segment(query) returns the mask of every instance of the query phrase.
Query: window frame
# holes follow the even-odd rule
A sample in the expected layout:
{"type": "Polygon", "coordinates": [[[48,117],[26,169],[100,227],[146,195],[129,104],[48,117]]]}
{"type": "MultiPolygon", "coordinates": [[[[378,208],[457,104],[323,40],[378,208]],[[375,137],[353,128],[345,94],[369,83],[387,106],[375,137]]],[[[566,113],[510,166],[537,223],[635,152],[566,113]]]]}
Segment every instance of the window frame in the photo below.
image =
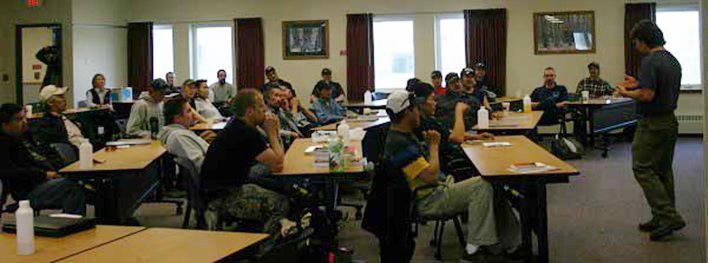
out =
{"type": "MultiPolygon", "coordinates": [[[[435,35],[434,39],[435,59],[435,70],[442,70],[442,59],[441,44],[441,40],[440,21],[446,19],[463,19],[464,22],[464,12],[451,12],[449,13],[442,13],[435,15],[434,22],[434,35],[435,35]]],[[[443,76],[448,73],[442,72],[443,76]]]]}
{"type": "MultiPolygon", "coordinates": [[[[171,38],[172,44],[172,63],[173,67],[171,72],[175,72],[176,70],[176,65],[175,60],[176,56],[175,41],[175,31],[174,24],[167,23],[163,24],[154,24],[153,27],[153,33],[155,29],[170,29],[172,34],[171,38]]],[[[166,77],[164,76],[166,75],[159,76],[155,76],[154,71],[153,73],[153,79],[162,78],[166,77]]],[[[154,40],[153,38],[152,46],[153,50],[155,46],[154,40]]],[[[154,57],[153,59],[153,70],[154,68],[154,57]]],[[[153,35],[154,37],[154,32],[153,35]]]]}
{"type": "MultiPolygon", "coordinates": [[[[415,15],[409,14],[397,14],[393,15],[374,15],[372,23],[372,28],[374,31],[375,23],[380,22],[390,22],[405,21],[409,21],[413,23],[413,28],[412,32],[413,36],[413,78],[417,77],[416,76],[415,71],[416,67],[415,54],[416,50],[415,46],[415,42],[416,30],[415,31],[416,22],[415,15]]],[[[396,87],[387,87],[385,88],[381,87],[377,87],[374,82],[375,88],[377,92],[390,93],[394,91],[405,90],[406,86],[396,87]]],[[[374,40],[374,52],[376,52],[375,39],[374,40]]],[[[375,57],[374,60],[374,68],[376,68],[375,65],[375,57]]],[[[372,31],[372,36],[374,32],[372,31]]]]}
{"type": "MultiPolygon", "coordinates": [[[[226,27],[230,28],[231,34],[231,50],[232,54],[231,58],[232,68],[232,72],[228,73],[227,82],[228,82],[234,85],[236,79],[235,72],[237,67],[235,58],[236,54],[235,39],[234,34],[235,26],[233,22],[225,21],[221,22],[194,23],[190,25],[189,36],[190,68],[190,79],[196,79],[196,75],[198,71],[197,62],[198,62],[196,48],[198,39],[196,31],[200,28],[221,27],[226,27]],[[230,77],[230,82],[229,81],[228,81],[230,77]]],[[[216,75],[216,72],[213,73],[216,75]]]]}
{"type": "MultiPolygon", "coordinates": [[[[657,15],[660,12],[678,12],[693,11],[698,12],[699,16],[699,24],[700,22],[700,6],[696,4],[684,3],[678,3],[674,4],[657,4],[656,11],[657,15]]],[[[704,84],[701,78],[701,84],[688,84],[686,85],[682,84],[680,88],[680,93],[702,93],[704,84]]],[[[701,74],[706,66],[699,62],[699,64],[701,74]]],[[[699,47],[699,56],[702,57],[703,50],[699,47]]],[[[699,40],[701,39],[700,24],[699,26],[699,40]]]]}

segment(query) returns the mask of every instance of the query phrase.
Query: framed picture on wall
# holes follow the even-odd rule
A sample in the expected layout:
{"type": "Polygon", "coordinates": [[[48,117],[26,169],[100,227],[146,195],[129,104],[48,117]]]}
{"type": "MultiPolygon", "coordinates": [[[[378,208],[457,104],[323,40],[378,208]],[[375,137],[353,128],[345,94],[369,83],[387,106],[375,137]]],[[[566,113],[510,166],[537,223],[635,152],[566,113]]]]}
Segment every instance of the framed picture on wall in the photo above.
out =
{"type": "Polygon", "coordinates": [[[596,49],[594,15],[594,11],[571,11],[569,12],[548,12],[534,13],[533,18],[535,54],[566,54],[589,53],[595,53],[596,49]]]}
{"type": "Polygon", "coordinates": [[[308,21],[284,21],[282,26],[283,42],[283,59],[289,60],[308,59],[325,59],[329,58],[329,43],[328,20],[310,20],[308,21]]]}

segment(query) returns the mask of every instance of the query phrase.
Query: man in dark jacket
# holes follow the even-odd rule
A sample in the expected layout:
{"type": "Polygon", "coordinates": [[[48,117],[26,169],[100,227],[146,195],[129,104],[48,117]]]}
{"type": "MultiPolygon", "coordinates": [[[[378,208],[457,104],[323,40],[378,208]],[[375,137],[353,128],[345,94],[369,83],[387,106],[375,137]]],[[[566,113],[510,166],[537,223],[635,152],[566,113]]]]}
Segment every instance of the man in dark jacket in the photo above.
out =
{"type": "MultiPolygon", "coordinates": [[[[68,88],[60,88],[53,85],[49,85],[40,92],[40,99],[45,105],[45,112],[43,117],[34,125],[32,125],[31,133],[33,137],[42,147],[47,152],[53,151],[48,148],[50,144],[57,143],[63,143],[71,145],[77,153],[82,140],[85,139],[79,126],[67,118],[63,113],[67,107],[67,103],[64,95],[68,88]]],[[[47,156],[52,161],[62,162],[62,160],[54,160],[54,156],[47,156]]]]}
{"type": "Polygon", "coordinates": [[[77,183],[60,177],[55,168],[36,148],[32,141],[26,139],[27,121],[25,112],[21,106],[14,104],[3,104],[0,108],[0,121],[1,125],[0,134],[0,178],[3,182],[4,191],[8,191],[14,200],[30,200],[31,206],[35,209],[50,209],[61,208],[65,213],[85,215],[86,200],[84,193],[77,183]]]}

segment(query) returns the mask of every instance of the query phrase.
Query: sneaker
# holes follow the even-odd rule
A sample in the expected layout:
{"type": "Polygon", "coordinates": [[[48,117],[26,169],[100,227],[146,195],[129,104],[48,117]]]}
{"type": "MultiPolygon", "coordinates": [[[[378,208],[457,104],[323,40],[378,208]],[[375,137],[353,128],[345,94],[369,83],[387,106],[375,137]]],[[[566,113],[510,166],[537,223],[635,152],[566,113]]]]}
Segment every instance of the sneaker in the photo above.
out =
{"type": "Polygon", "coordinates": [[[659,225],[657,221],[653,217],[652,219],[646,222],[642,223],[641,222],[638,226],[639,231],[644,232],[651,232],[656,229],[659,225]]]}
{"type": "Polygon", "coordinates": [[[669,224],[667,225],[660,225],[650,232],[650,240],[655,241],[662,241],[667,237],[671,235],[674,231],[676,231],[680,230],[686,226],[685,222],[681,221],[681,222],[669,224]]]}
{"type": "Polygon", "coordinates": [[[480,262],[499,263],[504,262],[503,259],[495,255],[494,255],[490,252],[484,247],[480,247],[477,252],[473,254],[469,254],[465,251],[463,256],[460,260],[460,262],[471,262],[469,263],[480,262]]]}

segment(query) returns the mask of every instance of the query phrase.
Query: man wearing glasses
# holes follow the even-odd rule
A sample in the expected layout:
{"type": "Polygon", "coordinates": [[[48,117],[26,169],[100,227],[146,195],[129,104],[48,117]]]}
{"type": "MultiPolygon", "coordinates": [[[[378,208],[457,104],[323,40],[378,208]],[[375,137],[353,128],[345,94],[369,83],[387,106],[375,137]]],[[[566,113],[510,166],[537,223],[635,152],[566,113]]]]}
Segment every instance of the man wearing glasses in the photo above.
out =
{"type": "Polygon", "coordinates": [[[538,125],[554,125],[559,123],[559,116],[567,103],[569,98],[567,88],[563,85],[558,85],[555,80],[556,76],[554,68],[548,66],[544,71],[544,85],[535,89],[531,95],[532,105],[534,110],[543,110],[544,113],[538,125]]]}

